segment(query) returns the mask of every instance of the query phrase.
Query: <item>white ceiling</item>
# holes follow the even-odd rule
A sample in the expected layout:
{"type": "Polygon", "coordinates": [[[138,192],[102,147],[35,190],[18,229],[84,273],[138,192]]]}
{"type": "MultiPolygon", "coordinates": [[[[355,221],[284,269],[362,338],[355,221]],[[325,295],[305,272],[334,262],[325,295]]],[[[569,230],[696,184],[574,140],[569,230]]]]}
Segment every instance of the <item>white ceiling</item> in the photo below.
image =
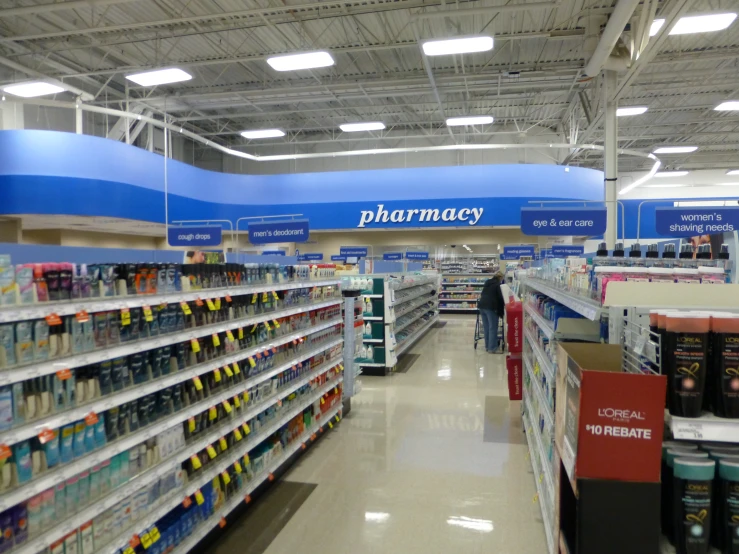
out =
{"type": "MultiPolygon", "coordinates": [[[[603,142],[601,78],[583,80],[583,71],[598,37],[587,40],[586,27],[598,33],[616,4],[609,0],[494,0],[343,0],[316,2],[303,0],[0,0],[0,85],[46,75],[95,96],[93,103],[123,110],[126,93],[124,74],[148,68],[179,66],[195,75],[191,81],[152,89],[130,88],[131,109],[150,110],[159,118],[166,112],[185,128],[229,147],[242,147],[255,154],[398,147],[407,144],[442,145],[499,141],[503,128],[520,142],[522,136],[554,132],[569,143],[603,142]],[[471,34],[493,34],[496,42],[493,51],[473,55],[423,58],[418,40],[471,34]],[[277,74],[264,62],[267,55],[313,49],[330,49],[337,62],[333,68],[277,74]],[[495,116],[495,124],[471,130],[445,128],[444,117],[486,113],[495,116]],[[349,135],[338,130],[342,122],[383,120],[387,131],[349,135]],[[278,126],[289,133],[285,138],[247,142],[238,131],[278,126]]],[[[659,35],[637,48],[636,30],[643,27],[649,8],[656,2],[656,14],[739,11],[737,0],[646,0],[638,6],[621,40],[634,62],[620,74],[621,106],[648,105],[646,115],[619,119],[620,147],[650,152],[656,144],[683,143],[701,146],[697,153],[663,158],[670,168],[730,168],[738,167],[739,113],[712,111],[715,104],[739,97],[739,21],[723,32],[668,37],[659,35]]],[[[584,150],[567,157],[567,162],[602,168],[602,153],[584,150]]],[[[623,170],[639,170],[650,165],[645,159],[621,157],[623,170]]]]}

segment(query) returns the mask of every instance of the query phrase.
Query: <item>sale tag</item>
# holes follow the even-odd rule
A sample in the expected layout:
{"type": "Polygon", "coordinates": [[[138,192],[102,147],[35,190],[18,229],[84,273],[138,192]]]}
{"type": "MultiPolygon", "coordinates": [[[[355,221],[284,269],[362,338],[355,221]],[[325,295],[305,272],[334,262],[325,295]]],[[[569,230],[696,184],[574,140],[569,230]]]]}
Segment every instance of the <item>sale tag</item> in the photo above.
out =
{"type": "Polygon", "coordinates": [[[77,321],[80,323],[84,323],[89,321],[90,317],[87,311],[82,309],[79,313],[78,311],[75,316],[77,321]]]}
{"type": "Polygon", "coordinates": [[[203,386],[199,376],[195,376],[192,380],[197,391],[201,391],[203,390],[203,386]]]}
{"type": "Polygon", "coordinates": [[[244,339],[244,332],[243,328],[239,328],[238,331],[238,338],[241,339],[239,340],[244,339]]]}
{"type": "Polygon", "coordinates": [[[245,466],[250,464],[250,459],[248,454],[245,454],[243,458],[245,466]]]}
{"type": "Polygon", "coordinates": [[[201,307],[205,304],[204,303],[202,299],[198,297],[195,301],[196,306],[201,307]]]}
{"type": "Polygon", "coordinates": [[[233,402],[236,409],[237,407],[237,409],[241,407],[241,402],[238,396],[239,395],[237,395],[233,397],[233,402]]]}
{"type": "Polygon", "coordinates": [[[214,375],[214,379],[216,383],[217,383],[221,382],[222,378],[220,371],[221,370],[217,368],[213,370],[214,375]]]}
{"type": "Polygon", "coordinates": [[[276,347],[272,347],[271,351],[273,355],[276,355],[277,354],[277,350],[276,347]]]}
{"type": "Polygon", "coordinates": [[[273,482],[275,478],[274,474],[270,473],[268,477],[268,479],[271,483],[272,480],[273,482]]]}
{"type": "Polygon", "coordinates": [[[217,454],[214,447],[212,445],[208,445],[206,448],[206,450],[210,458],[213,459],[217,456],[217,454]]]}
{"type": "Polygon", "coordinates": [[[130,311],[128,308],[124,308],[122,309],[121,310],[121,324],[122,326],[126,326],[130,325],[131,321],[130,311]]]}
{"type": "Polygon", "coordinates": [[[219,347],[221,343],[220,344],[220,339],[218,334],[217,333],[213,333],[212,335],[213,345],[215,347],[219,347]]]}
{"type": "Polygon", "coordinates": [[[220,447],[222,452],[226,451],[228,449],[228,445],[226,440],[225,437],[221,437],[219,440],[219,445],[220,447]]]}
{"type": "Polygon", "coordinates": [[[184,508],[188,508],[192,505],[192,501],[188,495],[183,501],[183,503],[182,503],[184,508]]]}
{"type": "Polygon", "coordinates": [[[153,314],[151,309],[150,306],[146,305],[142,307],[142,309],[145,321],[148,322],[152,322],[153,320],[153,314]]]}
{"type": "Polygon", "coordinates": [[[92,426],[98,423],[99,419],[97,414],[94,411],[87,414],[84,419],[87,426],[92,426]]]}
{"type": "Polygon", "coordinates": [[[237,362],[234,362],[232,365],[233,371],[235,375],[239,375],[241,372],[239,366],[237,362]]]}
{"type": "Polygon", "coordinates": [[[194,417],[192,417],[188,419],[188,428],[190,433],[191,433],[195,432],[196,428],[196,423],[194,417]]]}
{"type": "Polygon", "coordinates": [[[216,419],[217,417],[217,409],[214,405],[213,407],[209,408],[209,420],[211,421],[216,419]]]}
{"type": "Polygon", "coordinates": [[[186,301],[182,301],[180,304],[182,310],[185,315],[191,315],[192,313],[191,309],[186,301]]]}
{"type": "Polygon", "coordinates": [[[191,348],[193,353],[199,353],[201,349],[200,350],[200,345],[198,339],[194,338],[190,340],[191,344],[191,348]]]}
{"type": "Polygon", "coordinates": [[[63,381],[68,379],[71,378],[72,374],[70,369],[64,369],[56,372],[56,375],[59,380],[63,381]]]}
{"type": "Polygon", "coordinates": [[[340,421],[340,417],[337,415],[335,418],[336,422],[338,423],[340,421]]]}
{"type": "Polygon", "coordinates": [[[248,435],[250,432],[250,428],[248,424],[248,423],[245,422],[242,426],[242,430],[243,429],[245,434],[248,435]]]}
{"type": "Polygon", "coordinates": [[[222,403],[223,406],[227,414],[230,414],[232,410],[232,408],[228,400],[224,400],[222,403]]]}
{"type": "Polygon", "coordinates": [[[136,534],[135,533],[129,541],[129,547],[134,549],[140,545],[141,541],[139,535],[136,534]]]}
{"type": "Polygon", "coordinates": [[[250,495],[246,495],[245,498],[245,503],[247,503],[247,504],[251,502],[251,498],[250,495]]]}
{"type": "Polygon", "coordinates": [[[321,405],[324,405],[325,403],[325,401],[323,397],[321,397],[320,401],[321,405]]]}
{"type": "Polygon", "coordinates": [[[223,369],[227,376],[228,377],[233,377],[233,372],[230,366],[226,365],[225,365],[223,369]]]}
{"type": "Polygon", "coordinates": [[[206,302],[209,310],[211,311],[215,311],[216,309],[216,308],[212,300],[211,299],[207,299],[206,302]]]}
{"type": "Polygon", "coordinates": [[[238,427],[235,429],[234,430],[234,435],[235,439],[237,442],[241,441],[243,437],[238,427]]]}
{"type": "Polygon", "coordinates": [[[220,310],[221,308],[221,300],[220,298],[216,298],[214,302],[215,308],[216,310],[220,310]]]}
{"type": "Polygon", "coordinates": [[[53,313],[46,316],[45,319],[48,325],[51,326],[61,325],[62,323],[61,319],[57,314],[53,313]]]}
{"type": "Polygon", "coordinates": [[[45,444],[51,440],[56,436],[54,431],[45,427],[38,435],[39,440],[41,444],[45,444]]]}
{"type": "Polygon", "coordinates": [[[192,464],[194,470],[199,470],[202,466],[201,462],[198,456],[194,455],[190,457],[190,460],[192,464]]]}
{"type": "Polygon", "coordinates": [[[261,359],[262,355],[261,352],[257,352],[255,356],[255,357],[257,360],[261,359]]]}
{"type": "Polygon", "coordinates": [[[1,462],[9,458],[12,454],[12,452],[10,448],[7,444],[0,444],[0,462],[1,462]]]}
{"type": "Polygon", "coordinates": [[[255,360],[251,357],[249,357],[248,360],[249,363],[252,368],[253,368],[257,365],[256,364],[255,360]]]}
{"type": "Polygon", "coordinates": [[[195,493],[195,498],[196,502],[199,506],[203,504],[204,502],[204,498],[202,492],[198,489],[195,493]]]}
{"type": "Polygon", "coordinates": [[[123,552],[123,554],[135,554],[135,550],[131,547],[129,545],[123,552]]]}
{"type": "Polygon", "coordinates": [[[232,299],[230,295],[226,295],[225,298],[226,302],[231,303],[232,301],[232,299]]]}
{"type": "Polygon", "coordinates": [[[241,474],[243,470],[241,465],[237,460],[234,464],[234,468],[236,473],[239,474],[241,474]]]}
{"type": "Polygon", "coordinates": [[[235,340],[234,336],[231,330],[227,330],[229,331],[226,331],[226,335],[229,342],[234,342],[235,340]]]}
{"type": "Polygon", "coordinates": [[[265,292],[263,293],[262,294],[262,302],[265,303],[268,301],[268,296],[266,292],[265,292]]]}
{"type": "Polygon", "coordinates": [[[339,364],[340,370],[343,371],[344,369],[344,367],[343,363],[341,364],[339,364]]]}
{"type": "Polygon", "coordinates": [[[333,394],[337,394],[338,393],[338,389],[339,388],[335,387],[333,392],[335,393],[333,394]]]}
{"type": "Polygon", "coordinates": [[[219,522],[219,526],[220,528],[224,528],[226,526],[227,522],[225,518],[223,517],[222,516],[219,522]]]}
{"type": "Polygon", "coordinates": [[[229,485],[231,481],[230,475],[229,475],[227,471],[223,471],[221,474],[221,476],[225,486],[229,485]]]}

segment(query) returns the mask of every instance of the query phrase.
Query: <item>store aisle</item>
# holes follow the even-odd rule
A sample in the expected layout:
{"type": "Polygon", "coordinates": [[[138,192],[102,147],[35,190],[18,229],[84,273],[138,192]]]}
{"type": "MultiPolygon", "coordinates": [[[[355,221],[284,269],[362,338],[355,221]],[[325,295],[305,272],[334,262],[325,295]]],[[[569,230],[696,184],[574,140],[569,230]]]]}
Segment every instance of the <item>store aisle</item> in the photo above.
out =
{"type": "Polygon", "coordinates": [[[494,554],[545,553],[546,546],[525,439],[521,429],[520,403],[508,401],[504,356],[473,350],[474,317],[442,316],[444,326],[430,331],[405,357],[414,355],[405,372],[386,377],[363,377],[364,389],[353,401],[352,413],[288,472],[284,480],[258,501],[250,512],[208,551],[212,553],[277,554],[296,552],[303,554],[425,553],[494,554]]]}

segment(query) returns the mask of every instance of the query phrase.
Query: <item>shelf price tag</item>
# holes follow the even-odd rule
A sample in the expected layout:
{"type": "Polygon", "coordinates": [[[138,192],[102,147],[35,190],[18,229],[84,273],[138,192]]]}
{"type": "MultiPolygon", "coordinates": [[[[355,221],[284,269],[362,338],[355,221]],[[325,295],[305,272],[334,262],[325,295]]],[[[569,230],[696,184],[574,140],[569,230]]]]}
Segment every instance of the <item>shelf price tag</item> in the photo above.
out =
{"type": "Polygon", "coordinates": [[[45,317],[45,319],[48,325],[51,326],[61,325],[62,321],[60,317],[55,313],[51,313],[45,317]]]}
{"type": "Polygon", "coordinates": [[[192,417],[188,419],[188,428],[190,433],[191,433],[195,432],[196,428],[196,423],[194,417],[192,417]]]}
{"type": "Polygon", "coordinates": [[[183,300],[180,304],[182,310],[185,315],[192,315],[192,312],[187,302],[183,300]]]}
{"type": "Polygon", "coordinates": [[[1,462],[11,457],[12,453],[11,449],[10,448],[7,444],[0,444],[0,462],[1,462]]]}
{"type": "Polygon", "coordinates": [[[151,307],[145,304],[142,308],[143,313],[145,321],[148,322],[152,322],[153,320],[153,315],[151,307]]]}
{"type": "Polygon", "coordinates": [[[192,378],[192,380],[197,391],[201,391],[203,390],[203,386],[199,376],[196,376],[192,378]]]}
{"type": "Polygon", "coordinates": [[[249,401],[249,395],[248,391],[244,391],[242,395],[242,396],[244,403],[248,403],[249,401]]]}
{"type": "Polygon", "coordinates": [[[320,404],[323,405],[325,404],[325,398],[324,400],[323,395],[320,400],[320,404]]]}
{"type": "Polygon", "coordinates": [[[234,464],[234,468],[236,473],[239,474],[241,474],[243,470],[241,465],[238,460],[234,464]]]}
{"type": "Polygon", "coordinates": [[[333,425],[329,420],[328,425],[330,429],[333,429],[333,425]]]}
{"type": "Polygon", "coordinates": [[[190,340],[191,344],[191,348],[193,353],[199,353],[201,349],[200,350],[200,345],[198,339],[194,338],[190,340]]]}
{"type": "Polygon", "coordinates": [[[267,330],[267,331],[271,331],[273,329],[270,326],[268,321],[266,321],[265,320],[264,325],[267,330]]]}
{"type": "Polygon", "coordinates": [[[149,534],[153,543],[156,543],[161,537],[157,527],[155,526],[154,526],[150,529],[149,534]]]}
{"type": "Polygon", "coordinates": [[[231,330],[227,330],[229,331],[226,331],[226,335],[229,342],[234,342],[235,340],[234,336],[231,330]]]}
{"type": "Polygon", "coordinates": [[[226,526],[227,522],[228,521],[224,518],[226,517],[221,517],[220,521],[219,522],[219,526],[220,528],[224,528],[226,526]]]}
{"type": "Polygon", "coordinates": [[[238,427],[234,429],[234,435],[235,439],[237,442],[241,441],[243,437],[239,428],[238,427]]]}
{"type": "Polygon", "coordinates": [[[216,383],[217,383],[221,382],[222,378],[220,371],[221,370],[217,368],[213,370],[214,375],[214,379],[216,383]]]}
{"type": "Polygon", "coordinates": [[[78,312],[77,312],[75,316],[77,321],[81,323],[89,322],[90,318],[89,314],[86,310],[82,310],[78,312]]]}
{"type": "Polygon", "coordinates": [[[217,408],[214,406],[213,406],[209,408],[209,420],[212,421],[216,419],[217,417],[217,408]]]}
{"type": "Polygon", "coordinates": [[[233,399],[234,407],[238,409],[241,407],[241,402],[238,396],[239,395],[237,395],[233,397],[233,399]]]}
{"type": "Polygon", "coordinates": [[[219,439],[219,445],[220,447],[222,452],[225,452],[228,448],[227,442],[224,436],[219,439]]]}
{"type": "Polygon", "coordinates": [[[216,298],[214,302],[215,308],[216,310],[220,310],[221,308],[221,300],[220,298],[216,298]]]}
{"type": "Polygon", "coordinates": [[[56,436],[55,431],[47,428],[46,428],[38,433],[38,437],[41,444],[45,444],[51,440],[56,436]]]}
{"type": "Polygon", "coordinates": [[[279,298],[276,292],[274,291],[271,292],[271,293],[274,299],[275,300],[279,300],[279,298]]]}
{"type": "Polygon", "coordinates": [[[211,311],[215,311],[216,309],[215,304],[214,306],[213,300],[209,299],[207,299],[206,302],[209,310],[211,311]]]}
{"type": "Polygon", "coordinates": [[[250,459],[248,454],[249,453],[245,454],[243,458],[245,466],[250,464],[250,459]]]}
{"type": "Polygon", "coordinates": [[[198,297],[195,301],[196,306],[201,307],[205,304],[204,303],[202,299],[198,297]]]}
{"type": "Polygon", "coordinates": [[[56,375],[59,380],[63,381],[68,379],[71,378],[72,374],[70,369],[64,369],[56,372],[56,375]]]}
{"type": "Polygon", "coordinates": [[[221,477],[223,481],[226,486],[230,484],[231,480],[231,479],[227,471],[223,471],[221,474],[221,477]]]}
{"type": "Polygon", "coordinates": [[[135,550],[131,547],[129,545],[123,552],[123,554],[135,554],[135,550]]]}
{"type": "Polygon", "coordinates": [[[233,372],[230,366],[229,365],[225,365],[223,369],[226,374],[227,377],[233,377],[233,372]]]}
{"type": "Polygon", "coordinates": [[[152,540],[149,534],[145,532],[140,535],[141,544],[145,550],[149,549],[153,544],[152,540]]]}
{"type": "Polygon", "coordinates": [[[249,363],[252,368],[254,368],[256,365],[256,363],[253,357],[249,357],[248,360],[249,363]]]}
{"type": "Polygon", "coordinates": [[[242,426],[243,432],[244,430],[245,435],[247,435],[250,433],[250,429],[248,423],[245,422],[242,426]]]}
{"type": "Polygon", "coordinates": [[[190,456],[190,460],[192,464],[194,470],[198,470],[202,467],[202,463],[197,455],[190,456]]]}
{"type": "Polygon", "coordinates": [[[99,419],[97,414],[93,411],[92,411],[86,415],[84,419],[85,422],[87,426],[92,426],[98,423],[99,419]]]}
{"type": "Polygon", "coordinates": [[[204,502],[204,498],[202,492],[198,489],[194,494],[196,502],[199,506],[203,504],[204,502]]]}
{"type": "Polygon", "coordinates": [[[268,294],[265,292],[263,292],[262,295],[262,302],[265,303],[268,301],[268,294]]]}
{"type": "Polygon", "coordinates": [[[226,295],[225,298],[226,302],[231,303],[232,301],[232,299],[230,295],[226,295]]]}
{"type": "Polygon", "coordinates": [[[186,496],[183,501],[182,503],[183,507],[187,509],[188,508],[192,505],[192,501],[190,497],[188,496],[186,496]]]}
{"type": "Polygon", "coordinates": [[[219,336],[217,333],[213,333],[212,336],[213,346],[215,347],[219,347],[221,343],[220,340],[219,336]]]}
{"type": "Polygon", "coordinates": [[[217,456],[217,454],[213,446],[212,445],[208,445],[206,448],[206,450],[210,458],[213,459],[217,456]]]}
{"type": "Polygon", "coordinates": [[[241,371],[237,362],[233,362],[232,365],[233,371],[235,375],[239,375],[241,372],[241,371]]]}
{"type": "Polygon", "coordinates": [[[137,548],[141,543],[140,536],[136,534],[135,533],[129,541],[129,547],[133,549],[137,548]]]}
{"type": "Polygon", "coordinates": [[[256,293],[252,295],[251,305],[256,303],[258,298],[258,294],[256,293]]]}
{"type": "Polygon", "coordinates": [[[227,414],[230,414],[232,410],[232,407],[228,400],[227,399],[223,401],[222,404],[227,414]]]}
{"type": "Polygon", "coordinates": [[[241,339],[239,340],[244,339],[244,332],[243,328],[239,328],[238,331],[238,338],[241,339]]]}
{"type": "Polygon", "coordinates": [[[126,326],[130,325],[131,321],[130,309],[126,308],[122,308],[121,311],[121,324],[122,326],[126,326]]]}
{"type": "Polygon", "coordinates": [[[251,502],[251,498],[250,495],[246,495],[244,499],[246,501],[244,502],[248,504],[251,502]]]}

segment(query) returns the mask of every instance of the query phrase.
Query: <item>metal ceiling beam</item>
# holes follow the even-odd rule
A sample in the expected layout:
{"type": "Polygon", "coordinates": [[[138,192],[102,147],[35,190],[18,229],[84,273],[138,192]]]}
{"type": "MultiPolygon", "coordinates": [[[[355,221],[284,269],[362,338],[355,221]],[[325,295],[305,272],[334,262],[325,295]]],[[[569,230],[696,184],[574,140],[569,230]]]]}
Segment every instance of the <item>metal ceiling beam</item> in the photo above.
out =
{"type": "Polygon", "coordinates": [[[57,11],[69,10],[86,9],[96,6],[103,6],[136,2],[142,0],[73,0],[75,1],[57,2],[12,8],[0,9],[0,18],[29,15],[39,15],[57,11]]]}
{"type": "Polygon", "coordinates": [[[500,6],[491,6],[479,8],[465,8],[453,10],[427,11],[414,14],[414,18],[418,20],[476,15],[491,15],[495,13],[505,13],[523,11],[531,11],[545,9],[555,9],[561,4],[561,0],[556,0],[549,2],[532,2],[526,3],[508,4],[500,6]]]}

